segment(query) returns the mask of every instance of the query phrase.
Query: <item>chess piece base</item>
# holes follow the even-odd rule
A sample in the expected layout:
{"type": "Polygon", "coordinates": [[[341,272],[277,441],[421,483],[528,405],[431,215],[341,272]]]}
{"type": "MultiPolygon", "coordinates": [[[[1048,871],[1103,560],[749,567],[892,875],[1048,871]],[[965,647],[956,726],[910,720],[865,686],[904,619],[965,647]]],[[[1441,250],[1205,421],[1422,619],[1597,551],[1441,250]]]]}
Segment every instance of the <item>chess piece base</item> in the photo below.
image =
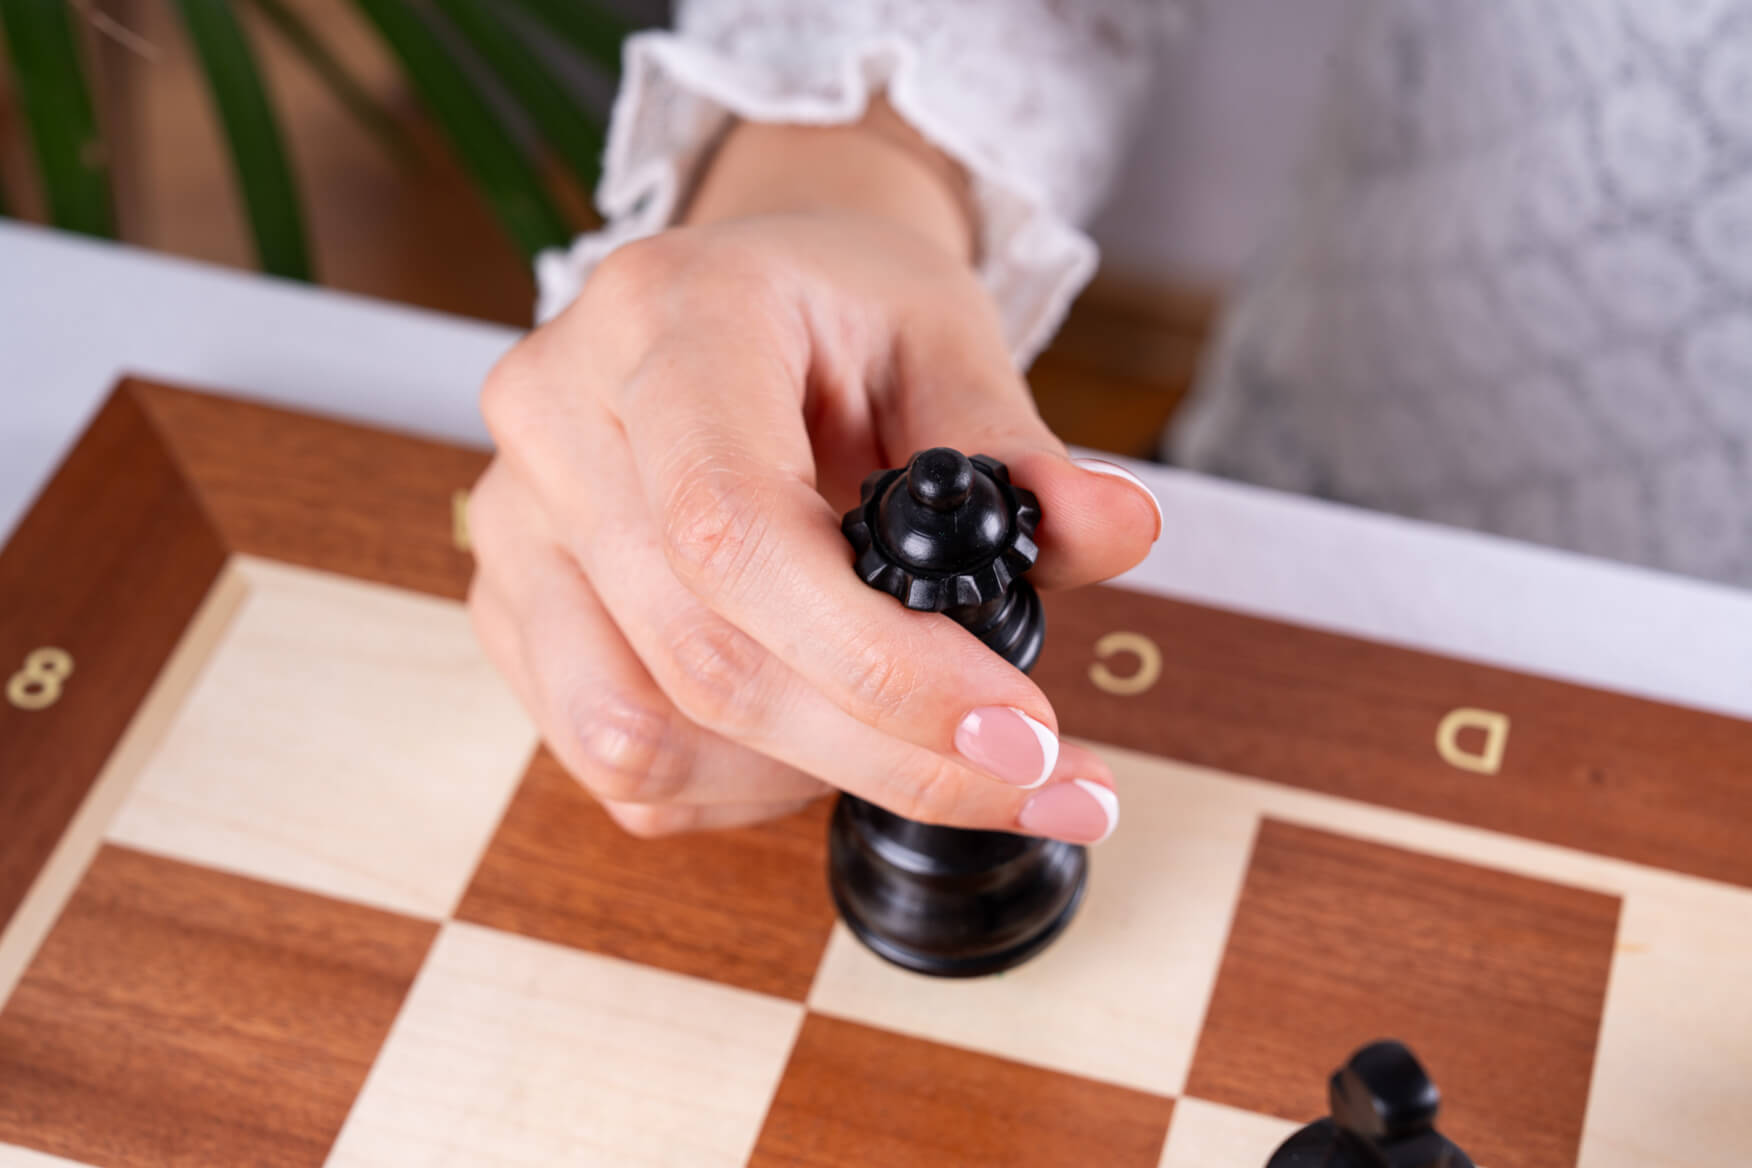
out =
{"type": "Polygon", "coordinates": [[[1023,963],[1050,943],[1071,922],[1081,902],[1089,870],[1086,849],[1080,845],[1009,834],[925,825],[901,818],[856,797],[841,795],[829,827],[829,882],[840,916],[865,946],[892,963],[916,972],[943,977],[973,977],[997,973],[1023,963]]]}

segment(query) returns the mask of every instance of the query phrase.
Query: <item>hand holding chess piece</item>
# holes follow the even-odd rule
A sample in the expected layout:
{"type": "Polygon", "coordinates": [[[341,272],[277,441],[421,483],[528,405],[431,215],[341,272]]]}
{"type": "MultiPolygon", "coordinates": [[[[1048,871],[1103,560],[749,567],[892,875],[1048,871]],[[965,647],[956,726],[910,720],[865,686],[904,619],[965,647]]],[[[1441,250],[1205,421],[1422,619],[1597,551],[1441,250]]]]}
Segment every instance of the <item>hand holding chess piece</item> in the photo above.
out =
{"type": "Polygon", "coordinates": [[[1434,1128],[1441,1095],[1408,1047],[1395,1041],[1380,1041],[1360,1049],[1330,1078],[1330,1116],[1305,1127],[1278,1149],[1265,1168],[1474,1168],[1469,1156],[1434,1128]]]}
{"type": "Polygon", "coordinates": [[[618,247],[593,273],[574,302],[501,359],[483,390],[482,409],[499,451],[471,494],[467,519],[477,566],[469,606],[483,644],[559,760],[625,829],[642,836],[743,825],[793,812],[835,786],[897,813],[936,823],[1091,840],[1102,833],[1099,808],[1069,778],[1111,783],[1110,770],[1092,753],[1054,738],[1055,714],[1040,688],[946,621],[920,619],[852,577],[835,522],[886,454],[948,442],[993,452],[1051,508],[1037,584],[1070,588],[1109,578],[1139,563],[1160,529],[1160,513],[1144,486],[1113,463],[1073,460],[1036,411],[988,294],[970,262],[974,239],[894,147],[897,125],[808,131],[744,124],[731,130],[689,201],[688,225],[618,247]],[[941,212],[947,239],[893,217],[900,191],[878,169],[941,212]],[[1046,788],[1026,791],[1051,753],[1058,769],[1046,788]]]}

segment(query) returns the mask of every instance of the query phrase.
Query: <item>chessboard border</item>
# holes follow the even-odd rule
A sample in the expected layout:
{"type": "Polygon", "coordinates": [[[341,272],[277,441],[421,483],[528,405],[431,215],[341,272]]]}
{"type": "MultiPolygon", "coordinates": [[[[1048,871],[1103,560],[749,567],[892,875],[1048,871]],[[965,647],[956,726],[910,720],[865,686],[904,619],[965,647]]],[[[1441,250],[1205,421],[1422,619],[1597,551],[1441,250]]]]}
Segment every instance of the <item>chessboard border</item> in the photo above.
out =
{"type": "Polygon", "coordinates": [[[0,741],[7,742],[8,771],[0,787],[0,823],[7,824],[7,846],[0,850],[0,931],[10,923],[183,634],[233,554],[252,554],[457,600],[464,597],[473,564],[453,538],[449,514],[432,515],[433,499],[445,506],[481,474],[487,453],[126,377],[117,385],[0,551],[0,673],[9,676],[33,649],[52,646],[71,653],[75,667],[54,704],[31,711],[0,702],[0,741]]]}
{"type": "MultiPolygon", "coordinates": [[[[1050,597],[1048,651],[1035,675],[1054,698],[1066,733],[1192,763],[1752,888],[1752,813],[1742,787],[1752,748],[1751,722],[1125,589],[1103,588],[1050,597]],[[1431,749],[1431,731],[1445,712],[1476,703],[1512,711],[1515,741],[1499,770],[1486,776],[1449,765],[1431,749]],[[1147,706],[1132,706],[1111,683],[1125,656],[1094,664],[1089,647],[1113,629],[1129,629],[1160,649],[1147,706]]],[[[0,554],[0,668],[49,644],[72,652],[77,668],[56,705],[31,712],[0,703],[0,739],[8,742],[10,772],[0,788],[0,821],[9,824],[8,847],[0,852],[0,929],[11,920],[196,611],[234,554],[253,555],[460,601],[473,571],[456,501],[485,468],[489,453],[304,413],[126,378],[115,388],[0,554]]]]}

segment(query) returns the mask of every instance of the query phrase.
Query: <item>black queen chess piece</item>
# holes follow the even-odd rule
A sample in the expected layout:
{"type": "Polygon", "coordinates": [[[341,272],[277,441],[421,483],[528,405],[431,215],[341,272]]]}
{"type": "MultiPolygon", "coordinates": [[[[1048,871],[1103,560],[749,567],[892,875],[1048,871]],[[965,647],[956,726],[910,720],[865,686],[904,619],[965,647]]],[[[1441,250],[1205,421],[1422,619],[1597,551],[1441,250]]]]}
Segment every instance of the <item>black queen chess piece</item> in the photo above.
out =
{"type": "Polygon", "coordinates": [[[1472,1159],[1434,1128],[1441,1100],[1438,1090],[1412,1052],[1398,1041],[1383,1040],[1360,1049],[1331,1076],[1329,1087],[1330,1116],[1302,1128],[1275,1152],[1265,1168],[1474,1168],[1472,1159]]]}
{"type": "MultiPolygon", "coordinates": [[[[854,934],[877,955],[912,971],[944,977],[972,977],[1000,972],[1030,959],[1061,933],[1078,909],[1087,878],[1088,856],[1081,845],[999,832],[960,829],[914,822],[850,795],[841,795],[830,825],[829,881],[840,915],[854,934]]],[[[1044,616],[1038,592],[1022,575],[1036,562],[1037,497],[1011,483],[1006,466],[987,456],[938,447],[916,453],[905,468],[876,472],[863,482],[859,506],[845,515],[841,528],[856,552],[855,571],[865,583],[895,597],[910,609],[947,614],[1024,673],[1037,662],[1044,640],[1044,616]]]]}

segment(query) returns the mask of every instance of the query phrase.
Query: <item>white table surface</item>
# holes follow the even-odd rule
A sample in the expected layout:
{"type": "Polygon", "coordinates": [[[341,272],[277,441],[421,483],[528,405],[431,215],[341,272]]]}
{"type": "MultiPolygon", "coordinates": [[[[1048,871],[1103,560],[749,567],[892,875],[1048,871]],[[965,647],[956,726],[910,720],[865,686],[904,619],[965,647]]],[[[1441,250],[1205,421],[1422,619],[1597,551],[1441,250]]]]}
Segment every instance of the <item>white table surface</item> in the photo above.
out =
{"type": "MultiPolygon", "coordinates": [[[[1752,718],[1752,593],[1483,536],[1222,482],[1159,467],[1131,464],[1157,492],[1166,513],[1166,533],[1147,562],[1122,581],[1130,587],[1752,718]]],[[[488,442],[474,399],[485,372],[518,335],[512,330],[0,221],[0,537],[8,534],[121,373],[134,373],[477,445],[488,442]]]]}

